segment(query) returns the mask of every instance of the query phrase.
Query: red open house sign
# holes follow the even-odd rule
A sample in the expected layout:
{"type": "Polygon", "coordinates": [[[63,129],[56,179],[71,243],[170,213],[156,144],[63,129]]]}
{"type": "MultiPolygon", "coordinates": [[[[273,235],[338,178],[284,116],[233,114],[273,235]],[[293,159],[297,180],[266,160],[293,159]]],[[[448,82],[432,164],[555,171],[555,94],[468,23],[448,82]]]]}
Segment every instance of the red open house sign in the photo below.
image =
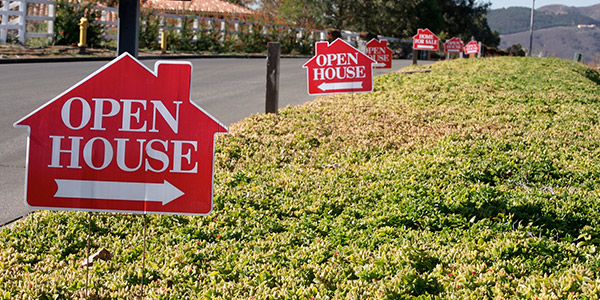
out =
{"type": "Polygon", "coordinates": [[[393,51],[387,47],[387,40],[382,40],[380,41],[376,39],[373,39],[366,44],[366,54],[378,63],[375,66],[375,68],[392,68],[392,59],[393,51]]]}
{"type": "Polygon", "coordinates": [[[461,53],[463,48],[464,44],[461,39],[457,37],[454,37],[449,40],[447,40],[444,44],[444,52],[447,53],[461,53]]]}
{"type": "Polygon", "coordinates": [[[477,41],[471,41],[466,45],[464,47],[464,53],[467,54],[476,54],[480,52],[480,47],[477,41]]]}
{"type": "Polygon", "coordinates": [[[372,78],[372,66],[377,63],[368,56],[364,54],[344,41],[338,38],[333,43],[321,42],[316,42],[316,55],[302,66],[307,69],[308,95],[315,95],[341,93],[369,92],[373,90],[372,78]]]}
{"type": "Polygon", "coordinates": [[[212,209],[212,193],[214,142],[215,134],[226,134],[228,129],[191,101],[190,92],[192,65],[187,63],[157,62],[153,72],[129,54],[125,53],[27,116],[15,123],[15,127],[27,127],[29,132],[26,179],[26,203],[31,207],[45,209],[207,215],[212,209]]]}

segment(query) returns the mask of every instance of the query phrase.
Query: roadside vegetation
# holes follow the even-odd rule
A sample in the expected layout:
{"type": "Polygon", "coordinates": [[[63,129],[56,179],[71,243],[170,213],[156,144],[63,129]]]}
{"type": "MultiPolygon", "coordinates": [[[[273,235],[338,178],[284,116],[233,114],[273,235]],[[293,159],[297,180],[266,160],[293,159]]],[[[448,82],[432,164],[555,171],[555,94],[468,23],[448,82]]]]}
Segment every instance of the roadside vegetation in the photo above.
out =
{"type": "Polygon", "coordinates": [[[147,299],[596,299],[600,298],[600,205],[598,201],[600,188],[600,74],[582,65],[560,59],[498,58],[454,60],[427,66],[431,73],[392,73],[377,77],[373,93],[321,97],[310,103],[281,110],[279,115],[255,115],[231,126],[229,136],[219,136],[216,146],[214,211],[207,217],[149,215],[145,231],[143,216],[39,211],[0,232],[0,299],[68,299],[89,296],[93,299],[130,299],[140,294],[141,283],[147,299]],[[94,262],[88,273],[81,263],[86,259],[87,221],[91,220],[91,254],[104,247],[113,254],[112,260],[94,262]]]}

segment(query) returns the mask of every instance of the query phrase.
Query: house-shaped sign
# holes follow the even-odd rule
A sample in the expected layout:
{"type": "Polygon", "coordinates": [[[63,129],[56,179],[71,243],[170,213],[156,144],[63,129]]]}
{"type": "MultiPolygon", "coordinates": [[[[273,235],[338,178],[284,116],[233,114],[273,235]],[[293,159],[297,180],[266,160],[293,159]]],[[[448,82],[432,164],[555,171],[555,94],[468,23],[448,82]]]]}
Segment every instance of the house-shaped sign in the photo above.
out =
{"type": "Polygon", "coordinates": [[[375,66],[375,68],[392,68],[392,59],[393,51],[387,47],[387,40],[382,40],[380,41],[376,39],[373,39],[366,44],[366,54],[378,63],[375,66]]]}
{"type": "Polygon", "coordinates": [[[476,54],[480,52],[480,47],[477,41],[471,41],[466,45],[464,47],[464,53],[467,54],[476,54]]]}
{"type": "Polygon", "coordinates": [[[461,53],[463,48],[464,44],[461,39],[457,37],[454,37],[449,40],[447,40],[444,44],[444,52],[447,53],[461,53]]]}
{"type": "Polygon", "coordinates": [[[438,51],[439,47],[439,38],[432,32],[428,29],[418,29],[418,33],[413,37],[413,49],[417,50],[438,51]]]}
{"type": "Polygon", "coordinates": [[[212,209],[212,192],[214,145],[215,134],[226,133],[228,129],[190,100],[192,67],[191,63],[156,62],[155,70],[150,70],[126,52],[27,116],[15,123],[15,127],[27,127],[29,131],[25,195],[26,203],[33,208],[70,210],[207,215],[212,209]]]}
{"type": "Polygon", "coordinates": [[[316,42],[316,55],[302,66],[307,69],[308,90],[308,94],[313,95],[340,93],[370,92],[373,88],[372,68],[376,61],[344,41],[338,38],[333,43],[323,42],[316,42]]]}

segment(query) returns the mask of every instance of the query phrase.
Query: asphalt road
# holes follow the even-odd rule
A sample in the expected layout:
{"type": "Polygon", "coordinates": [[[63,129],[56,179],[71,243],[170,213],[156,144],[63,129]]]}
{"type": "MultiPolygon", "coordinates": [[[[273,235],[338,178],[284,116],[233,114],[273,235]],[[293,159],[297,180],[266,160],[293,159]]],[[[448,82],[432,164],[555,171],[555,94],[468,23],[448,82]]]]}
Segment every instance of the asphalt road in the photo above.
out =
{"type": "MultiPolygon", "coordinates": [[[[107,62],[70,62],[68,63],[40,63],[0,65],[0,140],[0,226],[26,215],[30,210],[24,203],[24,190],[27,132],[22,128],[13,128],[13,123],[25,116],[83,79],[105,64],[107,62]]],[[[192,59],[193,68],[192,83],[192,100],[222,123],[228,126],[253,114],[265,112],[266,59],[246,59],[218,58],[216,59],[192,59]]],[[[290,58],[281,60],[280,73],[280,89],[279,104],[280,108],[302,104],[316,98],[307,94],[306,70],[301,67],[308,59],[304,58],[298,59],[290,58]]],[[[391,71],[410,65],[411,61],[405,60],[394,60],[391,71]]],[[[142,60],[150,69],[154,69],[154,60],[142,60]]],[[[376,70],[374,74],[381,74],[385,71],[376,70]]]]}

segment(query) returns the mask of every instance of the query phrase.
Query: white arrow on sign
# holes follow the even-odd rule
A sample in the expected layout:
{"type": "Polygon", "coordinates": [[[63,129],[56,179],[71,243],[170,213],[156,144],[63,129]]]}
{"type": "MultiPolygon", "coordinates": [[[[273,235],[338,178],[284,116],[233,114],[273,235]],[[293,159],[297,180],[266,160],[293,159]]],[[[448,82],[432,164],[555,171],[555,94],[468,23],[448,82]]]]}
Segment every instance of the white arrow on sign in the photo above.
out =
{"type": "Polygon", "coordinates": [[[327,83],[323,83],[318,86],[319,89],[323,91],[337,90],[356,89],[361,89],[362,87],[362,82],[358,81],[360,82],[345,82],[327,83]]]}
{"type": "Polygon", "coordinates": [[[165,205],[185,194],[166,180],[162,183],[147,183],[125,182],[103,181],[77,180],[55,179],[58,189],[54,197],[69,198],[92,199],[119,200],[144,201],[161,202],[165,205]]]}

